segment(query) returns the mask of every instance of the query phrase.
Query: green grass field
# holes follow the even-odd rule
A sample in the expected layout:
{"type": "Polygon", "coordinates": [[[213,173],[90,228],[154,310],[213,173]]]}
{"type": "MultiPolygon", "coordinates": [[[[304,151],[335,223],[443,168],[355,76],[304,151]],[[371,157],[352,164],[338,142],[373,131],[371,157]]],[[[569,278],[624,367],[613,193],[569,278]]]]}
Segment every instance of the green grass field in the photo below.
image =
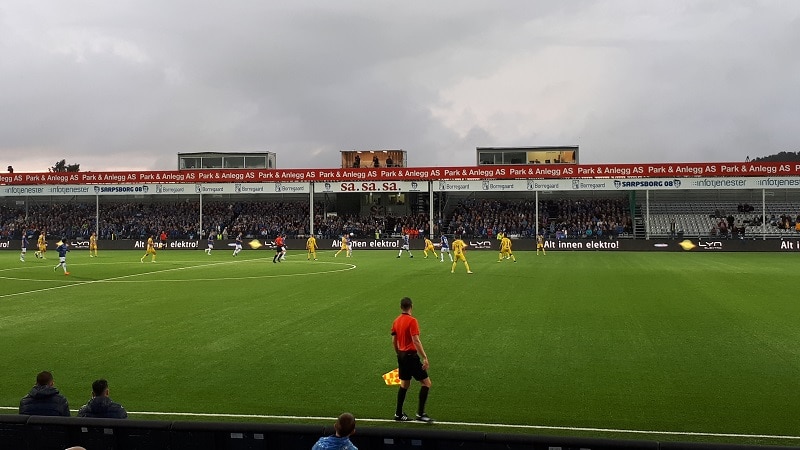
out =
{"type": "MultiPolygon", "coordinates": [[[[72,251],[68,258],[70,277],[53,271],[57,255],[20,262],[16,252],[0,252],[0,338],[4,365],[0,375],[0,413],[15,413],[20,398],[32,387],[37,372],[50,369],[74,410],[89,399],[91,381],[102,376],[110,381],[111,395],[137,419],[220,420],[307,423],[329,421],[344,409],[355,413],[362,426],[425,426],[384,421],[393,415],[396,388],[385,386],[380,375],[396,367],[389,331],[403,295],[412,297],[431,365],[432,388],[427,410],[439,422],[435,428],[656,440],[800,444],[800,302],[796,293],[797,254],[549,252],[547,256],[517,251],[518,263],[496,263],[496,252],[468,251],[472,275],[416,252],[414,258],[396,258],[396,251],[356,251],[353,258],[333,257],[333,251],[321,251],[319,261],[307,261],[304,253],[291,249],[286,263],[272,264],[272,252],[247,250],[234,259],[226,247],[209,256],[201,251],[160,251],[157,264],[139,263],[140,252],[100,252],[100,258],[89,258],[88,251],[72,251]]],[[[418,385],[414,383],[406,403],[406,413],[415,413],[418,385]]]]}

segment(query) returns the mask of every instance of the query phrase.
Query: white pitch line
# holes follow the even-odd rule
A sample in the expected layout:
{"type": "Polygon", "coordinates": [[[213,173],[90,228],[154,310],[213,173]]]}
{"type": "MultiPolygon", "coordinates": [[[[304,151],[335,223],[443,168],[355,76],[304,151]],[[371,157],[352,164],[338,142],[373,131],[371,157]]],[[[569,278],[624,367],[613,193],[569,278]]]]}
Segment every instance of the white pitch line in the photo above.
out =
{"type": "MultiPolygon", "coordinates": [[[[197,282],[220,281],[229,281],[253,279],[275,278],[305,276],[318,275],[352,270],[358,267],[350,263],[324,262],[318,262],[321,264],[333,264],[346,266],[345,268],[339,269],[320,271],[306,273],[280,274],[273,275],[267,274],[255,276],[227,277],[221,277],[194,279],[193,278],[148,280],[144,281],[138,280],[128,280],[118,279],[119,277],[75,283],[59,286],[58,288],[84,284],[91,282],[116,283],[140,283],[145,282],[149,283],[162,282],[197,282]]],[[[178,270],[191,269],[219,264],[244,263],[250,261],[260,261],[255,259],[224,262],[219,262],[206,265],[190,266],[168,269],[169,270],[178,270]]],[[[58,282],[63,280],[55,280],[20,278],[4,276],[0,275],[0,279],[37,282],[45,281],[50,282],[58,282]]],[[[147,272],[146,274],[158,273],[167,271],[168,270],[161,271],[147,272]]],[[[296,260],[289,263],[298,263],[296,260]]],[[[80,265],[78,264],[72,264],[69,266],[80,265]]],[[[30,292],[38,292],[36,291],[27,291],[30,292]]],[[[49,288],[43,290],[54,289],[49,288]]]]}
{"type": "MultiPolygon", "coordinates": [[[[562,431],[574,431],[604,433],[656,435],[740,438],[786,440],[800,440],[800,436],[757,434],[722,433],[674,431],[638,430],[603,428],[554,426],[484,423],[437,421],[434,424],[460,426],[494,428],[524,429],[562,431]]],[[[167,416],[192,417],[223,418],[258,419],[299,420],[336,420],[337,417],[270,415],[246,414],[166,412],[137,412],[129,411],[129,414],[140,415],[167,416]]],[[[392,419],[383,419],[363,418],[359,417],[358,421],[363,422],[386,423],[397,423],[392,419]]],[[[1,409],[18,411],[18,407],[0,407],[1,409]]],[[[70,410],[76,412],[79,410],[70,410]]]]}
{"type": "Polygon", "coordinates": [[[221,262],[217,262],[192,266],[177,267],[134,274],[130,274],[121,276],[98,280],[93,280],[71,283],[63,285],[20,292],[0,295],[0,299],[49,291],[59,289],[98,283],[111,282],[128,278],[136,277],[158,273],[162,273],[187,269],[207,267],[226,264],[234,264],[249,261],[257,261],[253,259],[241,259],[241,260],[221,262]]]}

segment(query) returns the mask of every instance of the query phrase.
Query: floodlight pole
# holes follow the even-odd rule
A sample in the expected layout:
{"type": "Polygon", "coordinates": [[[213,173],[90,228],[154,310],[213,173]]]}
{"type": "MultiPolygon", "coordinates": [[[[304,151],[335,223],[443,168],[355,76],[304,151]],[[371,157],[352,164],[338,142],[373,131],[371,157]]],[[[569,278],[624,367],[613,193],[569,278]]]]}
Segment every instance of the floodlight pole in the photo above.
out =
{"type": "Polygon", "coordinates": [[[309,224],[310,236],[314,236],[314,205],[313,207],[314,199],[314,184],[313,180],[310,184],[309,201],[309,224]]]}
{"type": "MultiPolygon", "coordinates": [[[[650,239],[650,206],[649,202],[650,198],[649,197],[650,191],[649,189],[645,191],[646,195],[646,199],[645,222],[645,239],[648,240],[650,239]]],[[[635,210],[634,213],[635,215],[635,210]]]]}
{"type": "Polygon", "coordinates": [[[762,240],[766,240],[766,206],[765,201],[766,193],[766,189],[762,189],[762,240]]]}
{"type": "MultiPolygon", "coordinates": [[[[539,197],[538,199],[539,190],[535,191],[535,213],[534,224],[535,222],[534,231],[534,238],[540,234],[539,225],[539,197]]],[[[544,230],[542,230],[542,236],[544,236],[544,230]]]]}
{"type": "Polygon", "coordinates": [[[203,225],[203,196],[202,191],[199,195],[199,226],[198,241],[202,239],[204,230],[203,225]]]}
{"type": "Polygon", "coordinates": [[[428,238],[432,240],[434,239],[434,204],[433,185],[432,181],[428,181],[429,201],[429,229],[428,238]]]}

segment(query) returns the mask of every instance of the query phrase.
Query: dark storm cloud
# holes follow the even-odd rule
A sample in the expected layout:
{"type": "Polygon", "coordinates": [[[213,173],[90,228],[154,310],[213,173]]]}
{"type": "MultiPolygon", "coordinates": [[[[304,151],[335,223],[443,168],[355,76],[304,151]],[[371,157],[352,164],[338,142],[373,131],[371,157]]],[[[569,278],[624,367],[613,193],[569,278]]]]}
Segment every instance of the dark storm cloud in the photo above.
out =
{"type": "Polygon", "coordinates": [[[800,4],[793,2],[577,2],[435,2],[431,5],[349,1],[325,3],[239,1],[213,5],[183,1],[118,3],[13,1],[0,7],[0,102],[0,154],[21,171],[40,171],[62,158],[82,164],[84,171],[114,168],[169,169],[176,167],[176,152],[267,150],[277,153],[279,167],[330,167],[338,165],[340,149],[405,148],[411,165],[473,165],[476,146],[581,144],[582,162],[728,161],[785,150],[799,150],[793,124],[800,98],[797,87],[800,4]]]}

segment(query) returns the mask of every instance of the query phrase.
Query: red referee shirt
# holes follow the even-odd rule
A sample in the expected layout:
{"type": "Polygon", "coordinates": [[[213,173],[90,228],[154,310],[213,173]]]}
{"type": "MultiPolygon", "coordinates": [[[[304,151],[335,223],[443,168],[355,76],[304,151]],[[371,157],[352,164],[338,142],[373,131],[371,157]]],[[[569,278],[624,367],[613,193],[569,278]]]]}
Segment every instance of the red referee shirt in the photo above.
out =
{"type": "Polygon", "coordinates": [[[394,320],[392,328],[392,335],[396,337],[398,351],[413,352],[417,350],[412,340],[412,336],[418,336],[420,333],[417,320],[408,313],[403,313],[394,320]]]}

